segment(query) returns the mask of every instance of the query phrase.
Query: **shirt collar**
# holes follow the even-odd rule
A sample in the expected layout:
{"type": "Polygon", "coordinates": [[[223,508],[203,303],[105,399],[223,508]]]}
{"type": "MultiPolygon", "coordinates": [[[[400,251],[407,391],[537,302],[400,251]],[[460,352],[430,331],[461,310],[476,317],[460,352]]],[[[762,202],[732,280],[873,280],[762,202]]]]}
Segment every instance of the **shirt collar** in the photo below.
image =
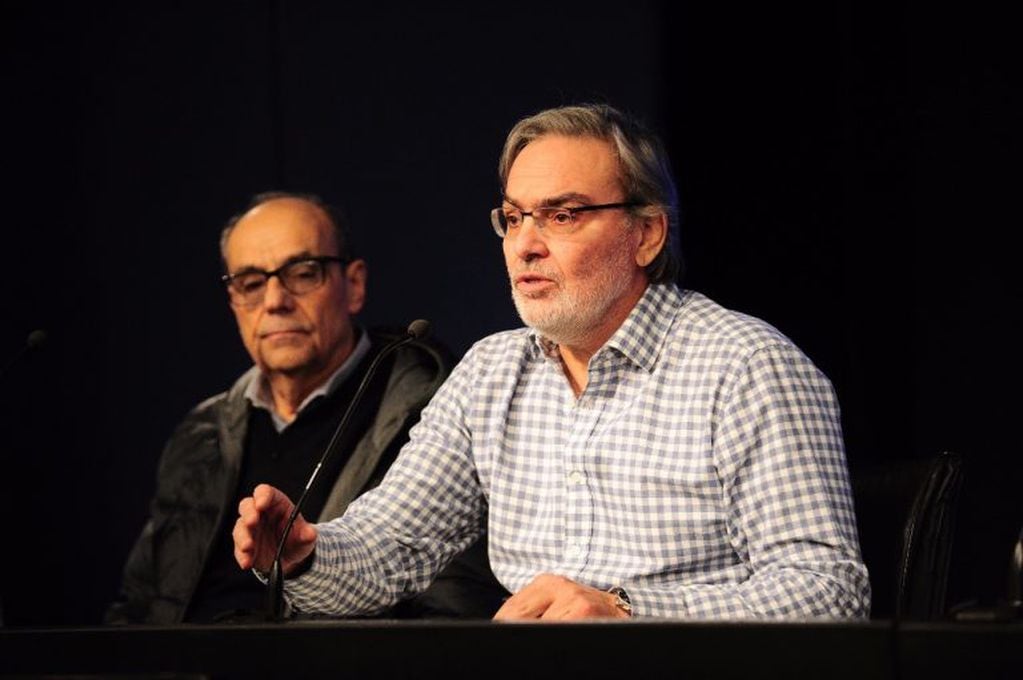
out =
{"type": "Polygon", "coordinates": [[[648,372],[652,372],[661,349],[683,302],[681,293],[676,284],[649,284],[643,295],[623,323],[603,347],[615,349],[628,359],[648,372]]]}
{"type": "MultiPolygon", "coordinates": [[[[684,301],[681,291],[674,283],[649,285],[626,319],[594,357],[611,348],[648,372],[652,372],[658,355],[670,329],[684,301]]],[[[542,335],[534,329],[529,329],[528,336],[532,339],[534,347],[542,354],[553,359],[559,358],[557,344],[542,335]]]]}
{"type": "MultiPolygon", "coordinates": [[[[349,356],[335,372],[309,394],[301,403],[296,411],[296,417],[311,403],[317,398],[331,394],[353,373],[369,351],[371,346],[368,332],[362,331],[354,349],[349,356]]],[[[271,416],[276,430],[281,433],[290,423],[278,415],[275,408],[268,380],[264,372],[259,371],[255,379],[251,381],[245,389],[244,396],[256,408],[267,410],[271,416]]]]}

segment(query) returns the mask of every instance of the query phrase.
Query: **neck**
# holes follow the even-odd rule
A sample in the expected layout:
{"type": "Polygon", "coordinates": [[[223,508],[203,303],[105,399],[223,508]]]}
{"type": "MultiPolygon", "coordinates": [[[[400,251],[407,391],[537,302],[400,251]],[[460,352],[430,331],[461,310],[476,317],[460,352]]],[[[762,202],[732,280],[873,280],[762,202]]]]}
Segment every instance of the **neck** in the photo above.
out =
{"type": "Polygon", "coordinates": [[[304,401],[311,393],[322,385],[339,369],[352,353],[354,347],[350,345],[342,352],[338,352],[333,360],[318,369],[292,373],[272,372],[267,374],[267,382],[269,386],[275,411],[279,417],[290,423],[297,417],[299,408],[304,401]]]}
{"type": "Polygon", "coordinates": [[[648,284],[644,276],[615,302],[604,316],[602,322],[593,328],[584,337],[558,344],[558,348],[564,367],[565,373],[576,397],[582,394],[588,384],[588,363],[591,358],[612,336],[622,325],[644,293],[648,284]]]}

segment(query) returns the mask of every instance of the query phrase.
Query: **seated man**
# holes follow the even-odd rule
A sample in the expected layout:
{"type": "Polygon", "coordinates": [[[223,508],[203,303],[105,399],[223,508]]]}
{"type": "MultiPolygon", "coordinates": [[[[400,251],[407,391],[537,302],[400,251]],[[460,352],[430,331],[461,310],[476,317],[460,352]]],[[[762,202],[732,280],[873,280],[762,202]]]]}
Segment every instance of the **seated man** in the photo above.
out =
{"type": "MultiPolygon", "coordinates": [[[[224,279],[243,343],[255,364],[228,391],[199,404],[176,430],[163,452],[149,520],[129,556],[119,597],[106,614],[112,623],[166,623],[244,620],[264,611],[265,586],[233,561],[231,533],[239,501],[250,494],[257,481],[269,480],[289,493],[300,494],[375,355],[392,338],[361,330],[352,319],[363,307],[367,282],[366,264],[353,256],[345,224],[316,197],[274,193],[257,196],[247,212],[232,219],[222,233],[221,252],[227,273],[224,279]]],[[[308,513],[326,520],[339,516],[354,498],[380,481],[425,405],[449,372],[446,355],[436,347],[418,340],[384,360],[350,422],[344,440],[310,491],[308,513]]],[[[506,594],[491,578],[484,547],[478,545],[456,568],[458,574],[402,611],[411,614],[490,616],[506,594]]]]}
{"type": "MultiPolygon", "coordinates": [[[[637,615],[688,618],[866,617],[869,610],[869,584],[859,548],[837,405],[829,380],[784,336],[763,321],[724,309],[699,293],[677,288],[676,190],[659,139],[606,105],[551,109],[517,123],[506,142],[500,164],[503,200],[490,217],[502,244],[515,304],[527,328],[490,335],[471,348],[430,403],[384,482],[352,504],[342,518],[321,524],[295,523],[283,562],[286,598],[299,610],[338,613],[375,612],[425,587],[453,556],[480,536],[482,520],[488,516],[491,563],[498,578],[513,593],[496,618],[560,620],[637,615]]],[[[280,520],[293,507],[285,492],[262,484],[242,504],[234,532],[236,557],[241,567],[268,570],[280,520]]]]}

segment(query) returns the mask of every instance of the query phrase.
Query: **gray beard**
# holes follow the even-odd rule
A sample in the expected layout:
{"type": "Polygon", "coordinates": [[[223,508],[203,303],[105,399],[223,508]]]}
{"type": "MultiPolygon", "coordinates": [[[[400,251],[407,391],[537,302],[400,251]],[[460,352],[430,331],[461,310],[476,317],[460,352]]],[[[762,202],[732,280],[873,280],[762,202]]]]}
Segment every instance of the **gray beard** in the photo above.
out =
{"type": "Polygon", "coordinates": [[[512,298],[519,316],[526,325],[548,340],[559,345],[575,346],[584,342],[593,329],[602,322],[613,305],[627,290],[629,282],[628,276],[616,276],[615,272],[623,271],[614,263],[608,263],[601,267],[595,280],[590,285],[572,292],[561,289],[556,292],[554,299],[545,302],[547,308],[542,310],[530,308],[530,299],[512,287],[512,298]]]}

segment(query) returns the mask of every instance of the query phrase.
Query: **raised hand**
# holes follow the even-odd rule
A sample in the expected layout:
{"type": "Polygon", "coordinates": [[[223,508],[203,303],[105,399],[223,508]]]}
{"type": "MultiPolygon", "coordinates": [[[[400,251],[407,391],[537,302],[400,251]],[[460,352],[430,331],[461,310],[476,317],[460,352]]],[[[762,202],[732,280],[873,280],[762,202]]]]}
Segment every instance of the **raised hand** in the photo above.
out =
{"type": "MultiPolygon", "coordinates": [[[[245,570],[253,568],[263,572],[270,570],[278,544],[294,505],[286,495],[272,486],[261,484],[254,489],[252,496],[244,498],[239,505],[239,515],[232,533],[235,545],[234,554],[239,566],[245,570]]],[[[317,536],[316,528],[299,514],[290,533],[282,556],[281,565],[283,573],[287,575],[312,554],[317,536]]]]}

